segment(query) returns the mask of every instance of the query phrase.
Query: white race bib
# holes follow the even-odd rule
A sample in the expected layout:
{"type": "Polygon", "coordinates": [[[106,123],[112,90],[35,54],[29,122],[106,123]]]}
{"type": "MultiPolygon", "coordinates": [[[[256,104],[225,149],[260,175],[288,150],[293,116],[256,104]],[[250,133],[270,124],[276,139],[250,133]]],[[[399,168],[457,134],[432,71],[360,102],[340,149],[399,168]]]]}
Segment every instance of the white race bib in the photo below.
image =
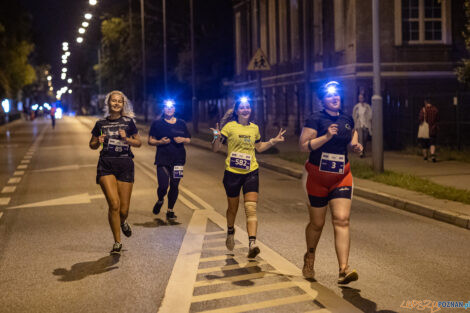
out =
{"type": "Polygon", "coordinates": [[[173,169],[173,178],[178,179],[184,178],[183,177],[183,168],[185,167],[181,166],[174,166],[173,169]]]}
{"type": "Polygon", "coordinates": [[[322,152],[322,153],[319,170],[323,172],[328,172],[338,174],[343,174],[344,172],[345,160],[345,155],[328,153],[322,152]]]}
{"type": "Polygon", "coordinates": [[[230,167],[240,169],[246,170],[250,170],[251,164],[251,155],[249,154],[238,152],[232,152],[230,156],[230,167]]]}
{"type": "Polygon", "coordinates": [[[113,151],[117,152],[128,151],[129,145],[122,140],[116,139],[111,139],[111,137],[108,141],[108,151],[113,151]]]}

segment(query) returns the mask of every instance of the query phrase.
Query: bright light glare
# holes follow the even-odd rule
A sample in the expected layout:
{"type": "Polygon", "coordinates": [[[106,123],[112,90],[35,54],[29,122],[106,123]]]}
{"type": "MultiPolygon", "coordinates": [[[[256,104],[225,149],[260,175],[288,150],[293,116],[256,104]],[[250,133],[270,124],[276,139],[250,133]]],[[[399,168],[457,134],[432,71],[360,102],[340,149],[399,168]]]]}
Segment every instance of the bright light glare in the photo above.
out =
{"type": "Polygon", "coordinates": [[[67,72],[67,68],[62,68],[62,72],[65,73],[67,72]]]}
{"type": "Polygon", "coordinates": [[[72,94],[72,90],[71,89],[67,91],[69,92],[67,93],[72,94]]]}
{"type": "Polygon", "coordinates": [[[46,109],[50,110],[51,108],[51,107],[48,103],[44,103],[43,105],[46,109]]]}
{"type": "Polygon", "coordinates": [[[10,111],[10,101],[8,99],[4,99],[1,104],[2,104],[2,107],[5,113],[9,113],[10,111]]]}
{"type": "Polygon", "coordinates": [[[83,42],[83,38],[81,37],[77,37],[76,41],[79,43],[82,43],[83,42]]]}
{"type": "Polygon", "coordinates": [[[67,81],[68,83],[72,83],[72,79],[70,77],[67,81]]]}
{"type": "Polygon", "coordinates": [[[334,86],[331,86],[327,87],[327,93],[329,94],[333,94],[337,93],[337,88],[334,86]]]}
{"type": "Polygon", "coordinates": [[[89,4],[93,6],[97,4],[97,0],[89,0],[89,4]]]}
{"type": "Polygon", "coordinates": [[[50,81],[52,80],[52,76],[50,74],[48,77],[47,75],[47,80],[50,81]]]}
{"type": "Polygon", "coordinates": [[[61,109],[60,107],[56,109],[55,116],[56,119],[61,119],[62,117],[63,112],[62,111],[62,107],[61,109]]]}
{"type": "Polygon", "coordinates": [[[64,73],[61,74],[61,79],[64,80],[66,79],[66,74],[64,73]]]}
{"type": "Polygon", "coordinates": [[[85,33],[85,29],[83,28],[79,28],[78,32],[81,34],[84,34],[85,33]]]}
{"type": "Polygon", "coordinates": [[[68,46],[68,42],[63,42],[62,45],[64,46],[68,46]]]}
{"type": "Polygon", "coordinates": [[[248,104],[249,102],[249,101],[248,97],[244,96],[243,95],[240,99],[240,103],[243,104],[248,104]]]}
{"type": "Polygon", "coordinates": [[[70,56],[71,53],[68,51],[66,52],[65,53],[66,58],[67,57],[70,56]]]}
{"type": "Polygon", "coordinates": [[[32,105],[31,109],[34,111],[36,111],[38,108],[39,107],[38,104],[33,104],[35,105],[32,105]]]}
{"type": "Polygon", "coordinates": [[[175,101],[171,99],[166,99],[168,100],[164,100],[164,106],[168,108],[173,107],[174,107],[175,103],[175,101]]]}
{"type": "Polygon", "coordinates": [[[87,27],[89,26],[89,23],[85,21],[85,22],[82,23],[82,26],[86,28],[87,27]]]}
{"type": "Polygon", "coordinates": [[[63,59],[62,62],[63,64],[67,64],[67,60],[65,59],[63,59]]]}
{"type": "Polygon", "coordinates": [[[85,19],[90,20],[92,18],[92,14],[91,13],[87,13],[84,15],[85,19]]]}

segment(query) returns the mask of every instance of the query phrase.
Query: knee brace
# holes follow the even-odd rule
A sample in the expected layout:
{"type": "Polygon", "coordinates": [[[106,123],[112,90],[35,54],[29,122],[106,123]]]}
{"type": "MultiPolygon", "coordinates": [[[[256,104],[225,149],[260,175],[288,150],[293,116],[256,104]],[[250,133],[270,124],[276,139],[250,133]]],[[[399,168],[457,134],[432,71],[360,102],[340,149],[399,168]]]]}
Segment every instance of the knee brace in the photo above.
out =
{"type": "Polygon", "coordinates": [[[253,202],[249,201],[244,203],[245,210],[247,222],[251,222],[251,221],[255,222],[257,221],[257,217],[256,212],[257,202],[253,202]]]}

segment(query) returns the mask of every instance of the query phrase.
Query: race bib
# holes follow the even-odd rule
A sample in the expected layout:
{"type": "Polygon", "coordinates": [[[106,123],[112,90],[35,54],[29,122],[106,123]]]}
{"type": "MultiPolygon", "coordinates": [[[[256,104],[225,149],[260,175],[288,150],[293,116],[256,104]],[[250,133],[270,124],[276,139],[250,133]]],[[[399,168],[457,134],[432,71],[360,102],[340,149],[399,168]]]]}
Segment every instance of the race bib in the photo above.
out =
{"type": "Polygon", "coordinates": [[[108,151],[120,152],[127,151],[128,151],[129,145],[124,142],[123,140],[113,139],[110,138],[108,141],[108,151]]]}
{"type": "Polygon", "coordinates": [[[336,154],[328,153],[323,152],[321,158],[319,170],[323,172],[328,172],[338,174],[343,174],[344,172],[345,160],[345,155],[336,154]]]}
{"type": "Polygon", "coordinates": [[[173,178],[178,179],[184,178],[183,177],[183,168],[185,167],[181,166],[174,166],[173,169],[173,178]]]}
{"type": "Polygon", "coordinates": [[[248,170],[250,169],[251,165],[251,155],[244,153],[236,152],[232,152],[230,156],[230,167],[239,169],[248,170]]]}

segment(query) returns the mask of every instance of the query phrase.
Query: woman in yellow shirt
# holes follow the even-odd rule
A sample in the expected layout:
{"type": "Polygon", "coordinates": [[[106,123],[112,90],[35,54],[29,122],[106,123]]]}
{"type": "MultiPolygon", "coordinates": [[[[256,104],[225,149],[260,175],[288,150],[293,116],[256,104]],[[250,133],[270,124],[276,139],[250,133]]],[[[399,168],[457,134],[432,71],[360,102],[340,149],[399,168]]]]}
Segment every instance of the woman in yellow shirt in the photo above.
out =
{"type": "Polygon", "coordinates": [[[261,138],[258,126],[250,121],[252,110],[250,103],[247,97],[241,97],[236,103],[228,122],[219,131],[219,123],[215,129],[211,127],[214,137],[212,144],[213,151],[217,153],[223,142],[228,144],[223,183],[226,191],[228,203],[228,207],[226,215],[228,228],[227,233],[226,246],[228,250],[232,251],[235,245],[234,234],[235,231],[234,226],[236,216],[238,209],[240,191],[243,187],[245,214],[246,212],[246,226],[249,239],[249,249],[248,258],[254,258],[260,253],[260,249],[256,244],[257,222],[256,207],[257,207],[259,186],[258,171],[259,166],[256,160],[255,151],[262,152],[268,149],[276,144],[285,140],[283,136],[286,131],[281,128],[277,136],[266,142],[261,142],[261,138]]]}

